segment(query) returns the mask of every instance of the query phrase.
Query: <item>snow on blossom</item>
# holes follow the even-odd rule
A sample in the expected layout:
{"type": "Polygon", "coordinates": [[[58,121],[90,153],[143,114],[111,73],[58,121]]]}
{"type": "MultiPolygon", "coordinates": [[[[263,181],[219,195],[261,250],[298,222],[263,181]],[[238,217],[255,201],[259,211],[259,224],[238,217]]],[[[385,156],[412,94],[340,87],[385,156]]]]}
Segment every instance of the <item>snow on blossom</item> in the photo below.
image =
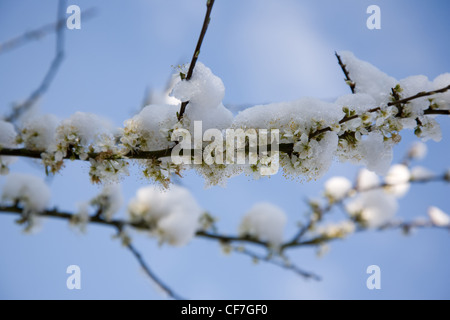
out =
{"type": "Polygon", "coordinates": [[[305,98],[296,101],[254,106],[239,113],[235,118],[233,124],[233,128],[250,129],[254,128],[265,129],[279,129],[282,136],[282,142],[293,143],[295,153],[288,159],[285,158],[280,161],[287,174],[298,175],[302,175],[308,178],[319,178],[326,172],[331,164],[338,146],[338,140],[337,131],[328,131],[323,133],[318,137],[310,138],[310,134],[326,127],[339,127],[339,121],[344,117],[344,113],[338,105],[310,98],[305,98]]]}
{"type": "Polygon", "coordinates": [[[405,195],[409,191],[410,185],[411,174],[409,168],[405,165],[401,164],[397,164],[392,166],[386,176],[385,181],[387,185],[385,188],[386,191],[396,196],[397,197],[401,197],[405,195]]]}
{"type": "Polygon", "coordinates": [[[380,180],[378,176],[375,173],[364,168],[359,171],[357,178],[357,190],[359,191],[363,191],[375,188],[380,185],[380,180]]]}
{"type": "Polygon", "coordinates": [[[250,236],[262,241],[266,241],[276,247],[282,243],[284,230],[287,220],[287,216],[281,208],[269,203],[258,203],[253,206],[244,216],[239,227],[239,234],[242,236],[250,236]]]}
{"type": "Polygon", "coordinates": [[[21,125],[20,136],[23,143],[26,148],[32,150],[38,150],[42,151],[47,149],[51,145],[55,145],[56,131],[57,126],[58,128],[59,121],[55,115],[49,114],[43,115],[33,115],[24,119],[21,125]]]}
{"type": "Polygon", "coordinates": [[[101,141],[104,137],[113,135],[114,131],[112,125],[106,120],[96,115],[82,112],[77,112],[67,119],[63,120],[57,128],[56,131],[56,145],[49,146],[47,150],[50,153],[55,153],[55,160],[58,161],[62,160],[67,154],[69,150],[80,156],[81,160],[85,160],[89,157],[87,155],[91,147],[94,152],[96,144],[101,141]]]}
{"type": "Polygon", "coordinates": [[[11,123],[1,120],[0,121],[0,148],[9,148],[14,146],[17,134],[15,130],[13,125],[11,123]]]}
{"type": "Polygon", "coordinates": [[[184,117],[185,122],[190,123],[191,131],[193,126],[194,121],[202,121],[204,131],[210,128],[215,128],[220,130],[229,128],[233,120],[233,115],[222,103],[225,93],[225,86],[220,78],[213,74],[210,68],[206,67],[203,63],[197,62],[192,76],[190,80],[182,80],[175,84],[171,95],[176,98],[184,102],[189,101],[184,117]]]}
{"type": "Polygon", "coordinates": [[[442,227],[449,226],[450,226],[450,216],[437,207],[431,206],[428,210],[428,215],[431,221],[434,225],[442,227]]]}
{"type": "MultiPolygon", "coordinates": [[[[400,80],[399,83],[401,90],[400,94],[400,98],[404,98],[413,96],[420,92],[429,91],[433,90],[432,84],[426,76],[422,75],[413,76],[400,80]]],[[[430,106],[429,97],[421,97],[411,101],[407,104],[403,106],[403,116],[415,118],[424,114],[423,111],[427,109],[430,106]]]]}
{"type": "Polygon", "coordinates": [[[360,60],[352,53],[347,51],[339,52],[343,62],[346,66],[347,70],[349,71],[350,77],[355,84],[355,93],[365,93],[371,95],[378,106],[386,103],[390,101],[391,88],[394,88],[397,84],[397,80],[394,78],[389,76],[368,62],[360,60]]]}
{"type": "Polygon", "coordinates": [[[389,169],[391,163],[393,158],[393,154],[392,147],[389,143],[385,142],[382,134],[378,132],[370,132],[366,138],[360,142],[358,149],[362,157],[362,162],[366,164],[367,169],[376,173],[382,175],[386,174],[389,169]]]}
{"type": "Polygon", "coordinates": [[[335,103],[343,108],[346,107],[350,110],[356,111],[356,114],[360,115],[377,106],[375,99],[370,95],[366,93],[356,93],[354,94],[350,94],[342,96],[337,99],[335,103]]]}
{"type": "Polygon", "coordinates": [[[352,188],[352,185],[351,181],[344,177],[333,177],[325,182],[325,195],[335,200],[340,200],[347,196],[349,192],[352,188]]]}
{"type": "Polygon", "coordinates": [[[199,227],[199,219],[203,211],[194,198],[188,189],[173,184],[168,190],[162,190],[154,186],[145,187],[138,190],[136,196],[129,202],[128,209],[131,221],[137,222],[144,221],[152,227],[151,231],[153,235],[157,236],[162,243],[166,242],[175,246],[182,246],[187,244],[194,236],[199,227]]]}
{"type": "Polygon", "coordinates": [[[344,238],[348,235],[355,232],[356,228],[355,222],[346,220],[338,223],[331,223],[318,227],[316,232],[321,235],[328,238],[344,238]]]}
{"type": "Polygon", "coordinates": [[[9,174],[3,187],[2,198],[4,201],[17,202],[22,206],[25,214],[37,214],[45,210],[49,203],[51,195],[50,190],[43,180],[40,178],[32,175],[17,173],[9,174]]]}
{"type": "MultiPolygon", "coordinates": [[[[445,91],[447,92],[437,94],[437,95],[433,96],[433,101],[440,109],[444,109],[449,110],[450,108],[450,90],[445,91]]],[[[432,84],[434,90],[437,90],[441,89],[450,85],[450,73],[444,73],[446,74],[442,74],[435,78],[432,84]]]]}
{"type": "MultiPolygon", "coordinates": [[[[6,121],[0,120],[0,148],[10,148],[15,147],[17,134],[12,124],[6,121]]],[[[8,166],[15,162],[17,158],[13,157],[5,156],[0,156],[0,175],[4,175],[9,173],[9,169],[8,166]]]]}
{"type": "Polygon", "coordinates": [[[420,166],[416,166],[411,169],[411,180],[414,181],[421,181],[431,179],[436,176],[435,175],[432,171],[424,167],[420,166]]]}
{"type": "Polygon", "coordinates": [[[105,218],[107,221],[111,221],[114,215],[119,211],[122,206],[124,201],[121,186],[120,184],[108,184],[103,187],[101,192],[94,198],[90,202],[91,205],[97,206],[100,211],[101,209],[101,216],[105,218]]]}
{"type": "Polygon", "coordinates": [[[425,158],[427,153],[427,145],[424,143],[419,141],[415,141],[411,146],[408,152],[408,156],[410,159],[417,160],[421,160],[425,158]]]}
{"type": "Polygon", "coordinates": [[[398,203],[396,199],[393,195],[387,194],[382,190],[377,189],[362,193],[357,197],[346,205],[346,210],[359,221],[362,221],[364,225],[370,228],[375,228],[380,227],[391,220],[392,220],[398,209],[398,203]]]}
{"type": "Polygon", "coordinates": [[[179,110],[179,106],[175,105],[148,105],[132,118],[125,121],[121,143],[130,150],[139,149],[143,151],[161,150],[172,146],[174,143],[170,141],[169,131],[175,126],[178,121],[176,115],[179,110]]]}

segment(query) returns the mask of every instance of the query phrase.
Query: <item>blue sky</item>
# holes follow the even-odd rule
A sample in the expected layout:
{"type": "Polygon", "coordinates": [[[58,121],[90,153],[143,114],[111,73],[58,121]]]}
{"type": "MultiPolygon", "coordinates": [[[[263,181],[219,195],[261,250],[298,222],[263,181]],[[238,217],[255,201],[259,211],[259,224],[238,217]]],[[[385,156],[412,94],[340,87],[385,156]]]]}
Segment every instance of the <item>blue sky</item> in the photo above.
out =
{"type": "MultiPolygon", "coordinates": [[[[348,50],[398,79],[422,73],[431,79],[450,70],[448,33],[450,4],[446,1],[391,1],[321,0],[315,1],[273,0],[259,1],[217,0],[200,58],[224,82],[226,89],[225,103],[243,105],[291,100],[306,96],[332,100],[348,92],[333,51],[348,50]],[[366,8],[372,4],[380,5],[382,15],[382,30],[366,29],[366,8]]],[[[450,298],[448,244],[450,235],[443,231],[421,230],[406,238],[397,232],[367,232],[331,244],[331,252],[319,260],[311,248],[288,252],[293,261],[306,270],[311,270],[323,276],[322,282],[305,281],[289,271],[263,264],[254,265],[246,256],[224,256],[216,243],[197,238],[184,248],[159,247],[155,240],[139,234],[135,236],[135,243],[158,275],[182,295],[194,299],[356,299],[402,298],[411,299],[450,298]],[[366,267],[373,264],[380,265],[382,272],[382,291],[369,291],[366,287],[366,267]]],[[[189,62],[199,33],[205,9],[203,0],[183,0],[169,1],[69,0],[68,4],[78,4],[82,10],[93,6],[98,8],[98,16],[88,21],[82,21],[82,30],[66,31],[66,58],[51,88],[39,104],[41,110],[65,118],[77,111],[91,112],[106,116],[119,126],[139,108],[146,87],[163,88],[175,65],[189,62]]],[[[90,225],[85,236],[70,230],[66,222],[45,220],[42,232],[35,235],[23,235],[11,216],[0,216],[0,298],[87,299],[158,299],[163,298],[140,270],[135,260],[112,236],[112,230],[90,225]],[[82,272],[82,291],[69,291],[66,287],[66,267],[73,264],[80,265],[82,272]]],[[[334,175],[354,176],[358,168],[347,164],[336,163],[323,179],[309,183],[285,180],[281,175],[257,182],[244,177],[231,179],[226,189],[216,187],[205,191],[202,179],[191,172],[183,181],[203,207],[220,218],[219,227],[224,233],[235,233],[242,214],[256,202],[269,201],[282,207],[289,215],[288,236],[294,232],[293,226],[306,211],[303,201],[305,197],[319,195],[325,180],[334,175]]],[[[25,98],[39,83],[51,61],[54,49],[54,35],[0,55],[0,112],[5,113],[11,103],[25,98]]],[[[0,42],[54,20],[57,1],[1,0],[0,5],[0,42]]],[[[90,198],[99,188],[89,184],[87,165],[69,162],[63,172],[51,181],[52,203],[65,210],[73,210],[77,203],[90,198]]],[[[428,205],[435,205],[450,213],[449,185],[415,186],[401,202],[400,216],[407,218],[425,216],[428,205]]],[[[450,118],[442,116],[443,139],[440,143],[428,142],[429,156],[421,164],[439,173],[449,167],[450,118]]],[[[147,184],[135,167],[123,184],[125,199],[131,199],[138,188],[147,184]]],[[[44,175],[38,163],[24,159],[12,167],[12,171],[44,175]]],[[[399,161],[415,137],[408,131],[395,149],[395,159],[399,161]]]]}

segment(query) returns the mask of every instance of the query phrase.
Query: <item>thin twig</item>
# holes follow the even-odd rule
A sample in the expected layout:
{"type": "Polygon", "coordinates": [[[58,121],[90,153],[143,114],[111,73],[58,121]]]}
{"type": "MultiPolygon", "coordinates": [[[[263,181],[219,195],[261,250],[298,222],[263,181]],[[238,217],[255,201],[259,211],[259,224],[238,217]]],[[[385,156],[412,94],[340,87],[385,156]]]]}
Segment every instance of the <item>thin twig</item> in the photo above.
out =
{"type": "Polygon", "coordinates": [[[59,0],[57,12],[57,27],[56,38],[55,55],[51,63],[49,68],[42,81],[36,90],[31,93],[31,94],[24,102],[14,106],[11,114],[5,117],[5,121],[9,122],[13,122],[18,119],[21,115],[29,109],[37,102],[40,97],[46,93],[59,69],[60,66],[64,58],[64,27],[60,24],[64,24],[63,18],[64,18],[66,6],[66,0],[59,0]]]}
{"type": "Polygon", "coordinates": [[[171,298],[177,300],[186,300],[180,296],[176,293],[170,288],[160,279],[154,273],[150,268],[140,253],[132,244],[128,244],[127,247],[137,260],[147,275],[171,298]]]}
{"type": "MultiPolygon", "coordinates": [[[[190,80],[193,74],[194,69],[199,56],[204,37],[205,37],[210,21],[210,17],[215,0],[207,0],[207,8],[203,24],[199,38],[192,58],[188,72],[185,79],[186,81],[190,80]]],[[[179,122],[182,119],[189,101],[184,101],[181,105],[180,110],[178,114],[178,118],[179,122]]]]}
{"type": "Polygon", "coordinates": [[[241,247],[232,247],[233,251],[242,254],[246,255],[257,261],[262,261],[282,268],[288,270],[292,271],[301,276],[307,279],[312,279],[317,281],[321,281],[321,277],[311,272],[305,271],[301,269],[295,265],[287,261],[283,262],[276,260],[269,256],[262,256],[255,253],[245,248],[241,247]]]}
{"type": "Polygon", "coordinates": [[[356,84],[351,80],[349,72],[346,67],[346,66],[342,61],[340,56],[336,51],[335,54],[336,58],[337,56],[338,62],[346,78],[346,83],[350,88],[353,94],[355,93],[355,88],[356,84]]]}
{"type": "MultiPolygon", "coordinates": [[[[450,85],[447,85],[449,86],[437,90],[425,92],[421,92],[413,96],[408,97],[403,99],[401,99],[394,101],[388,103],[388,106],[390,106],[407,103],[415,99],[416,99],[429,96],[440,93],[443,93],[449,90],[450,90],[450,85]]],[[[450,110],[445,110],[448,111],[450,110]]]]}
{"type": "MultiPolygon", "coordinates": [[[[20,35],[6,41],[0,44],[0,54],[2,54],[20,47],[32,41],[37,41],[54,32],[56,32],[60,29],[65,27],[66,17],[55,22],[49,23],[30,31],[28,31],[20,35]]],[[[88,8],[82,12],[83,21],[92,18],[98,11],[94,8],[88,8]]]]}

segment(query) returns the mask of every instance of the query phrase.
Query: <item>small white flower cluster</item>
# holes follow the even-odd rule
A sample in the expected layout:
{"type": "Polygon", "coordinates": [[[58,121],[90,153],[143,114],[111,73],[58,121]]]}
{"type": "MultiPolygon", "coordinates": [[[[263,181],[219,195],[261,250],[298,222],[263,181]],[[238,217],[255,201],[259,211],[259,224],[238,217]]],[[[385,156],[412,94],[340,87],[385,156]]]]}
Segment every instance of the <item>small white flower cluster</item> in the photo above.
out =
{"type": "Polygon", "coordinates": [[[283,210],[276,206],[269,203],[258,203],[253,206],[244,216],[239,228],[239,234],[242,236],[248,236],[255,239],[268,242],[275,250],[282,242],[284,229],[287,221],[287,217],[283,210]]]}
{"type": "Polygon", "coordinates": [[[431,206],[428,210],[428,215],[433,225],[441,227],[450,227],[450,216],[437,207],[431,206]]]}
{"type": "MultiPolygon", "coordinates": [[[[16,132],[13,125],[0,119],[0,150],[3,148],[13,148],[16,144],[17,133],[16,132]]],[[[0,157],[0,175],[5,175],[9,173],[9,165],[17,160],[13,157],[0,157]]]]}
{"type": "Polygon", "coordinates": [[[23,218],[27,225],[26,231],[30,231],[37,224],[36,216],[43,212],[49,205],[51,194],[50,190],[43,180],[35,176],[25,174],[13,173],[8,176],[3,187],[2,197],[2,201],[10,202],[19,206],[23,209],[23,218]]]}
{"type": "Polygon", "coordinates": [[[122,206],[124,201],[120,184],[109,184],[104,186],[101,192],[95,197],[89,201],[80,203],[78,205],[78,212],[74,214],[71,220],[71,224],[76,226],[83,232],[87,230],[87,225],[91,219],[90,208],[95,208],[95,213],[93,214],[107,221],[112,221],[114,215],[119,211],[122,206]]]}
{"type": "MultiPolygon", "coordinates": [[[[17,140],[13,126],[0,121],[0,147],[12,147],[17,142],[29,150],[42,151],[43,164],[54,173],[63,167],[63,160],[67,158],[89,160],[91,165],[90,175],[93,182],[116,181],[123,175],[128,174],[126,156],[134,153],[169,150],[177,144],[170,139],[175,129],[186,129],[194,136],[194,121],[201,121],[203,133],[210,128],[221,129],[278,129],[281,134],[281,143],[291,145],[293,152],[281,152],[279,162],[286,176],[316,179],[324,175],[335,158],[366,166],[370,170],[384,176],[389,170],[393,155],[392,147],[401,140],[400,131],[411,128],[422,140],[432,139],[439,141],[441,137],[440,128],[433,115],[426,115],[425,110],[450,109],[450,91],[416,99],[399,104],[395,101],[413,96],[420,92],[440,89],[450,84],[450,73],[444,74],[431,81],[423,76],[415,76],[398,81],[382,72],[370,64],[358,59],[350,52],[341,52],[341,57],[355,85],[356,94],[346,95],[331,103],[309,98],[294,101],[259,105],[246,109],[235,116],[222,104],[225,92],[223,81],[199,61],[189,81],[175,76],[171,88],[172,104],[151,104],[142,109],[137,115],[125,121],[123,129],[115,130],[106,122],[95,115],[79,112],[60,122],[52,115],[30,116],[22,121],[17,140]],[[179,101],[189,102],[180,122],[177,115],[180,109],[179,101]]],[[[137,160],[143,165],[146,176],[167,186],[172,174],[180,174],[183,170],[194,168],[205,178],[207,185],[225,184],[228,178],[244,173],[259,178],[259,169],[267,159],[260,156],[256,165],[225,165],[218,164],[174,165],[169,156],[156,160],[137,160]]],[[[6,172],[7,158],[0,158],[1,172],[6,172]]],[[[416,150],[413,156],[420,157],[421,150],[416,150]]],[[[166,98],[157,101],[167,102],[166,98]]]]}
{"type": "MultiPolygon", "coordinates": [[[[437,176],[428,169],[418,166],[411,169],[406,164],[396,164],[390,167],[387,174],[382,182],[376,173],[363,168],[359,173],[355,186],[349,180],[343,177],[334,177],[326,181],[324,195],[326,197],[328,205],[331,206],[336,202],[343,202],[346,210],[349,213],[351,220],[359,224],[363,227],[376,228],[384,226],[392,220],[398,208],[398,199],[404,196],[409,190],[411,181],[426,181],[434,178],[437,176]]],[[[410,148],[407,155],[407,160],[419,160],[424,158],[427,152],[427,148],[425,144],[420,142],[415,142],[410,148]]],[[[346,236],[347,232],[340,232],[340,225],[333,224],[319,229],[321,234],[332,237],[332,233],[337,237],[346,236]]],[[[430,209],[429,214],[433,223],[437,225],[442,221],[446,221],[444,215],[440,214],[438,210],[430,209]]],[[[314,202],[311,202],[311,207],[315,213],[314,202]]],[[[348,232],[349,234],[352,228],[348,228],[348,232]]]]}
{"type": "Polygon", "coordinates": [[[150,227],[152,235],[157,237],[161,243],[168,243],[175,246],[182,246],[187,244],[195,235],[200,226],[199,221],[200,217],[203,212],[191,194],[186,188],[177,185],[173,185],[167,190],[162,190],[154,186],[145,187],[138,190],[135,198],[129,202],[128,209],[130,220],[135,223],[145,223],[150,227]]]}
{"type": "Polygon", "coordinates": [[[356,229],[356,224],[352,221],[347,220],[337,223],[329,223],[329,224],[318,227],[316,232],[322,236],[326,238],[331,238],[329,239],[338,238],[344,238],[348,235],[354,233],[356,229]]]}

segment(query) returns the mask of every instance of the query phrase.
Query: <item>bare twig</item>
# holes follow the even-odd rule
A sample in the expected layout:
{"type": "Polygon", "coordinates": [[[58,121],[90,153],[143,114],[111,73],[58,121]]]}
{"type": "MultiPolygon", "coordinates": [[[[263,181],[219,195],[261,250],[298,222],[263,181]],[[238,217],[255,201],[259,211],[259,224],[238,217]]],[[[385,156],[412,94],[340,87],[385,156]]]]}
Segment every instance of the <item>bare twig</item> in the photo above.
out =
{"type": "Polygon", "coordinates": [[[64,58],[64,27],[61,25],[64,24],[63,18],[65,14],[66,4],[66,0],[59,0],[57,12],[57,18],[58,20],[56,30],[56,40],[55,55],[51,63],[49,68],[42,81],[36,90],[32,92],[30,96],[22,103],[15,105],[12,110],[11,114],[5,117],[5,121],[12,122],[16,120],[25,112],[34,105],[41,96],[47,91],[51,84],[64,58]]]}
{"type": "Polygon", "coordinates": [[[312,279],[317,281],[321,281],[321,277],[315,274],[301,269],[295,265],[288,261],[282,261],[276,260],[272,257],[267,255],[265,256],[259,255],[245,248],[241,247],[232,247],[233,251],[250,257],[256,261],[262,261],[282,268],[288,270],[292,271],[297,274],[307,279],[312,279]]]}
{"type": "MultiPolygon", "coordinates": [[[[301,246],[307,246],[316,245],[325,242],[337,239],[335,238],[330,238],[324,235],[320,235],[308,240],[302,240],[307,233],[316,222],[314,219],[310,219],[306,227],[301,228],[297,234],[288,242],[282,245],[281,250],[282,251],[287,248],[301,246]]],[[[346,200],[358,193],[363,193],[375,190],[378,190],[396,186],[396,184],[381,183],[370,187],[362,189],[356,187],[348,192],[344,197],[336,201],[328,203],[324,208],[317,208],[316,210],[320,211],[321,216],[331,211],[336,206],[341,206],[344,202],[346,200]]],[[[450,227],[444,227],[436,226],[429,222],[414,221],[412,222],[390,222],[378,228],[377,230],[398,229],[409,230],[415,228],[424,228],[431,227],[443,229],[449,229],[450,227]]],[[[436,182],[449,182],[448,180],[447,173],[442,175],[436,175],[420,179],[411,179],[404,183],[413,183],[418,184],[436,182]]],[[[357,230],[362,231],[366,230],[364,227],[357,230]]]]}
{"type": "Polygon", "coordinates": [[[150,268],[140,253],[132,244],[128,244],[127,247],[137,260],[145,272],[163,291],[170,297],[176,300],[186,300],[177,294],[170,288],[160,279],[154,273],[150,268]]]}
{"type": "MultiPolygon", "coordinates": [[[[46,24],[38,28],[24,33],[0,44],[0,54],[2,54],[15,49],[28,43],[32,41],[37,41],[54,32],[58,32],[58,30],[65,27],[66,17],[55,22],[46,24]]],[[[96,8],[89,8],[83,11],[82,10],[83,22],[93,17],[96,13],[96,8]]]]}
{"type": "MultiPolygon", "coordinates": [[[[204,37],[205,37],[210,21],[210,17],[215,0],[207,0],[207,8],[203,24],[201,31],[189,68],[185,80],[188,81],[190,80],[193,74],[194,68],[199,56],[204,37]]],[[[184,101],[181,105],[180,110],[178,114],[178,118],[179,122],[182,119],[189,101],[184,101]]]]}
{"type": "MultiPolygon", "coordinates": [[[[413,96],[408,97],[403,99],[401,99],[394,101],[388,103],[388,106],[390,106],[408,103],[409,102],[415,99],[416,99],[429,96],[440,93],[443,93],[449,90],[450,90],[450,85],[449,85],[445,87],[437,90],[425,92],[421,92],[413,96]]],[[[444,111],[448,111],[450,110],[446,110],[444,111]]]]}
{"type": "Polygon", "coordinates": [[[353,94],[355,93],[355,88],[356,84],[351,80],[349,72],[346,67],[346,66],[342,61],[340,55],[336,52],[335,51],[335,55],[338,60],[338,62],[346,78],[346,80],[345,78],[347,84],[350,88],[353,94]]]}

